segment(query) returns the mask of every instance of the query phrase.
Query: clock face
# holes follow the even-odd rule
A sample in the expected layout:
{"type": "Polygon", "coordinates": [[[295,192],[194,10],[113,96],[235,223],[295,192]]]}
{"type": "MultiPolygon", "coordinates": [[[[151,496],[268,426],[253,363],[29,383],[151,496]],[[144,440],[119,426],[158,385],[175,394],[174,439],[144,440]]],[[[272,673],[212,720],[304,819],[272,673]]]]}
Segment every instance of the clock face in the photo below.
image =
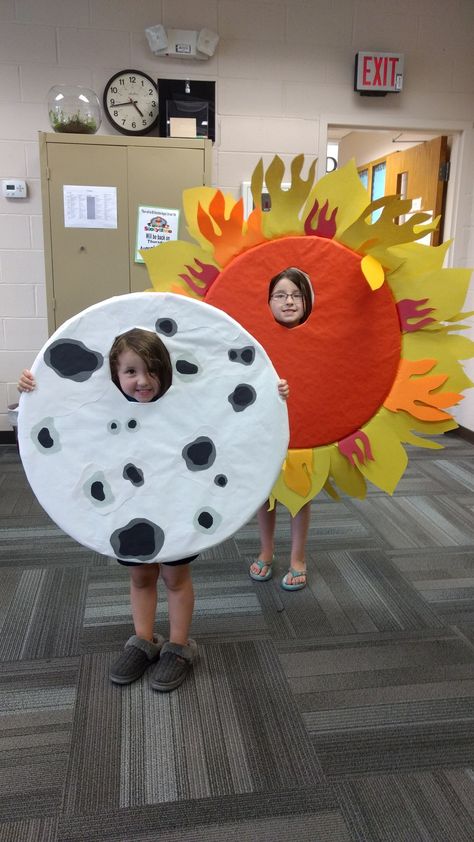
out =
{"type": "Polygon", "coordinates": [[[121,133],[131,135],[139,135],[148,133],[158,123],[158,90],[157,85],[150,76],[142,72],[131,69],[126,69],[115,74],[108,82],[105,87],[103,97],[104,110],[109,121],[121,133]]]}

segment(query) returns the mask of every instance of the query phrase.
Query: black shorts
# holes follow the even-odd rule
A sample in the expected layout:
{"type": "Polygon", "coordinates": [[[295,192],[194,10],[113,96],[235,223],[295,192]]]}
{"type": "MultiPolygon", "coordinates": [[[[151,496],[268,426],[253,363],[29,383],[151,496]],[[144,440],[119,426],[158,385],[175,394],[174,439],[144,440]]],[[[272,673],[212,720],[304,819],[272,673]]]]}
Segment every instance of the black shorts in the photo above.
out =
{"type": "MultiPolygon", "coordinates": [[[[163,564],[167,566],[175,566],[188,564],[197,558],[198,554],[193,556],[175,560],[170,562],[151,562],[154,563],[158,563],[163,564]]],[[[148,566],[147,564],[138,562],[128,562],[120,559],[116,559],[118,563],[124,566],[148,566]]]]}

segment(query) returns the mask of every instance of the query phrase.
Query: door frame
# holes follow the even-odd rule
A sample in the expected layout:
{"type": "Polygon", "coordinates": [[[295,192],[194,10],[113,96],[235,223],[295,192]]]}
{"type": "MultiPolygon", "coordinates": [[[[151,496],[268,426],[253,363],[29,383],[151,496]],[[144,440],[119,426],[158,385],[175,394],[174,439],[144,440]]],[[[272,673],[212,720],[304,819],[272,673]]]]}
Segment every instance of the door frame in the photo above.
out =
{"type": "Polygon", "coordinates": [[[320,152],[327,149],[329,126],[345,128],[355,131],[367,130],[372,131],[380,130],[407,131],[429,131],[452,137],[452,146],[450,156],[450,174],[447,189],[444,229],[444,240],[454,240],[453,247],[448,250],[445,264],[450,267],[460,265],[465,257],[461,252],[463,247],[461,225],[462,216],[461,199],[461,184],[469,184],[468,157],[468,142],[474,135],[472,123],[465,121],[414,119],[397,116],[379,116],[355,115],[323,114],[320,119],[319,126],[318,147],[320,151],[317,167],[317,178],[320,179],[325,173],[322,163],[326,162],[326,155],[320,152]]]}

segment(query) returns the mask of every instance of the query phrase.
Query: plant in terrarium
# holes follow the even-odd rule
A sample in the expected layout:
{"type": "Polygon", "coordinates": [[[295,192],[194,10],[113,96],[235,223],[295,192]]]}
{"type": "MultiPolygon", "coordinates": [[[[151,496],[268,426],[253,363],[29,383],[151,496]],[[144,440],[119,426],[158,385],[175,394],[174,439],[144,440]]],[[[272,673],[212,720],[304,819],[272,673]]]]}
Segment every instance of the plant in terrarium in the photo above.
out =
{"type": "Polygon", "coordinates": [[[48,92],[48,107],[50,124],[55,132],[63,132],[92,134],[96,132],[100,126],[101,120],[100,105],[97,95],[91,90],[78,86],[55,86],[48,92]]]}
{"type": "Polygon", "coordinates": [[[98,127],[96,122],[91,116],[84,117],[78,112],[72,115],[66,114],[62,111],[50,111],[49,114],[51,125],[55,132],[87,133],[92,134],[96,132],[98,127]]]}

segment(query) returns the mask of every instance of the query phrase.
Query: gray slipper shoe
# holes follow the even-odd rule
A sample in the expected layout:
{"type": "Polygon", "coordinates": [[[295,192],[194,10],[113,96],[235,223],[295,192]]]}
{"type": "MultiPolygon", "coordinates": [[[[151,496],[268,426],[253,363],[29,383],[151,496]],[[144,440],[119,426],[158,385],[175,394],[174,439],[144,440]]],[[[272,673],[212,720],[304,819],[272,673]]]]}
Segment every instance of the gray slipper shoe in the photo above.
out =
{"type": "Polygon", "coordinates": [[[197,656],[197,645],[194,640],[189,639],[188,644],[184,645],[173,643],[169,641],[165,642],[161,650],[160,659],[150,674],[150,686],[155,690],[163,692],[168,692],[179,686],[185,679],[187,675],[192,668],[193,663],[197,656]]]}
{"type": "Polygon", "coordinates": [[[164,643],[164,638],[160,635],[156,636],[153,643],[133,635],[127,641],[123,651],[117,660],[113,663],[110,673],[110,678],[113,683],[124,685],[131,683],[141,677],[148,667],[159,658],[161,649],[164,643]]]}

